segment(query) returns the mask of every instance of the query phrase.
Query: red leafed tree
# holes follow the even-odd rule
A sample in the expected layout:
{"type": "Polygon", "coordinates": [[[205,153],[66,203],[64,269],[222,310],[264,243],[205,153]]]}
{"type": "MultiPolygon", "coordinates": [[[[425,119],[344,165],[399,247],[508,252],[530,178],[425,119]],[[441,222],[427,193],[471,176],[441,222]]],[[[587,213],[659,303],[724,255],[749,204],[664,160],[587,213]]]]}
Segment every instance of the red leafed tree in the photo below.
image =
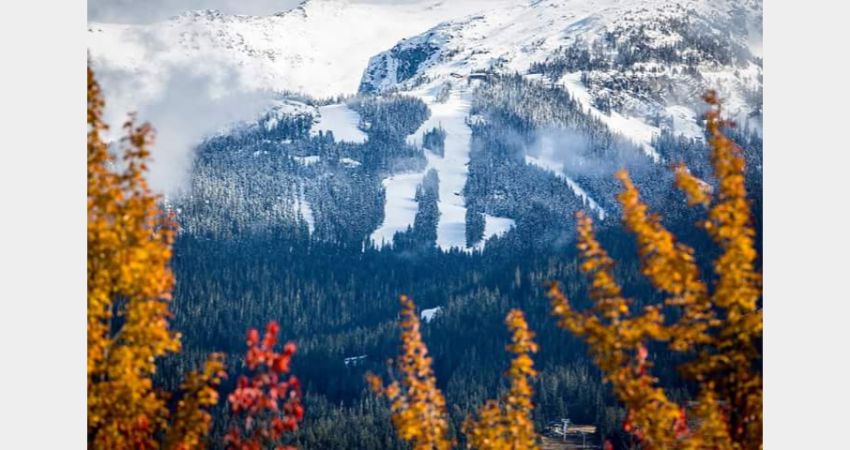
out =
{"type": "Polygon", "coordinates": [[[257,328],[248,331],[245,364],[253,376],[242,375],[238,378],[236,388],[228,397],[231,413],[236,419],[236,423],[231,427],[225,438],[229,449],[244,450],[255,450],[271,448],[280,449],[293,449],[281,443],[285,434],[296,430],[304,412],[301,403],[301,393],[299,381],[296,377],[289,375],[291,357],[296,350],[295,344],[287,342],[280,353],[274,349],[278,342],[279,325],[272,321],[267,326],[261,342],[257,328]]]}

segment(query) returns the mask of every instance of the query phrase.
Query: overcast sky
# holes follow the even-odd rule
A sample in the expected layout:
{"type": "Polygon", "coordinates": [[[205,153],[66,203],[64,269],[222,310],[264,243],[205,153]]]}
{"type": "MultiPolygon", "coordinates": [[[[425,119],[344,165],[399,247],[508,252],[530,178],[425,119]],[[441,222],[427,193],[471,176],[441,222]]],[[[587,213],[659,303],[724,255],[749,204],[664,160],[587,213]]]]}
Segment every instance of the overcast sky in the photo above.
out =
{"type": "Polygon", "coordinates": [[[288,10],[299,4],[301,0],[88,0],[88,21],[131,23],[147,23],[168,18],[188,10],[203,9],[218,9],[225,13],[255,15],[266,15],[288,10]]]}

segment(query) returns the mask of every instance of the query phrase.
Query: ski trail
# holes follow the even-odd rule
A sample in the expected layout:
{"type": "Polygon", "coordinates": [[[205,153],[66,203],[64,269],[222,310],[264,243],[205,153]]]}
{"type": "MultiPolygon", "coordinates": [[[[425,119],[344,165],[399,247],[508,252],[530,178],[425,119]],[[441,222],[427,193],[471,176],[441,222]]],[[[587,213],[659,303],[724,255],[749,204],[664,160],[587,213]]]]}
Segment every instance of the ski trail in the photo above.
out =
{"type": "Polygon", "coordinates": [[[383,180],[382,184],[386,188],[385,221],[370,237],[377,247],[391,244],[394,233],[404,231],[413,224],[418,207],[414,198],[417,186],[429,170],[433,169],[437,172],[439,180],[439,194],[438,209],[440,213],[437,228],[437,245],[444,250],[455,248],[470,251],[483,248],[483,241],[494,236],[504,234],[516,224],[512,219],[490,216],[485,216],[487,224],[482,242],[472,248],[466,248],[466,210],[463,190],[467,180],[470,157],[471,130],[465,122],[471,107],[471,87],[464,84],[454,87],[445,101],[437,101],[434,93],[440,85],[427,86],[407,93],[423,100],[431,111],[431,115],[407,140],[408,144],[422,147],[423,135],[434,128],[442,128],[446,133],[443,157],[425,149],[427,165],[424,171],[391,176],[383,180]]]}
{"type": "Polygon", "coordinates": [[[439,179],[439,197],[438,207],[440,214],[437,230],[437,244],[441,249],[466,248],[466,210],[463,190],[467,180],[471,137],[471,130],[467,125],[465,120],[471,107],[471,91],[467,86],[453,89],[447,100],[438,103],[430,92],[414,91],[413,94],[421,98],[428,106],[431,111],[431,115],[414,134],[409,137],[407,142],[421,147],[424,134],[434,128],[441,127],[446,133],[443,157],[428,150],[425,153],[428,163],[426,170],[436,169],[439,179]]]}
{"type": "Polygon", "coordinates": [[[576,182],[562,171],[562,164],[543,158],[526,155],[525,160],[527,164],[533,165],[553,174],[558,178],[564,181],[571,190],[582,202],[586,206],[592,211],[597,213],[600,220],[604,220],[606,216],[604,209],[576,182]]]}
{"type": "Polygon", "coordinates": [[[441,102],[437,101],[433,93],[441,88],[442,84],[410,92],[425,102],[431,111],[431,115],[408,140],[410,145],[422,146],[424,134],[440,126],[446,133],[443,157],[426,149],[425,153],[428,163],[426,170],[435,169],[439,178],[439,198],[438,206],[440,216],[437,228],[437,245],[444,250],[458,248],[469,252],[482,249],[485,241],[491,237],[503,234],[516,224],[512,219],[485,215],[486,225],[483,240],[472,248],[466,248],[466,210],[463,190],[467,182],[472,132],[466,122],[471,108],[472,94],[472,87],[464,82],[459,82],[452,89],[448,98],[441,102]]]}
{"type": "Polygon", "coordinates": [[[418,205],[415,199],[416,190],[427,170],[422,172],[396,174],[382,180],[386,196],[384,208],[384,222],[371,234],[370,239],[376,247],[380,248],[386,245],[392,245],[393,237],[397,232],[402,232],[413,226],[418,205]]]}

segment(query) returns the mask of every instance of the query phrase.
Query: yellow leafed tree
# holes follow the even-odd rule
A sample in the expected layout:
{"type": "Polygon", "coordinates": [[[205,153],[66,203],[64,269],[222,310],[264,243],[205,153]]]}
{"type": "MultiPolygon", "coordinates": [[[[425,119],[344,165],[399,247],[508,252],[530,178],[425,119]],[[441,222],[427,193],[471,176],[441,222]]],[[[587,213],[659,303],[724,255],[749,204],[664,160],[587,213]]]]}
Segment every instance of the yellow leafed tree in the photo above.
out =
{"type": "Polygon", "coordinates": [[[400,378],[385,386],[379,377],[369,373],[367,378],[373,391],[377,394],[386,396],[390,402],[393,424],[402,440],[410,442],[414,450],[447,450],[453,447],[453,441],[448,437],[449,427],[444,396],[437,386],[427,349],[421,338],[420,323],[414,302],[406,296],[400,296],[401,307],[402,349],[396,363],[400,378]]]}
{"type": "MultiPolygon", "coordinates": [[[[445,400],[436,383],[427,349],[421,338],[420,323],[414,302],[406,296],[401,296],[402,347],[396,365],[400,378],[385,386],[381,378],[372,374],[366,376],[374,393],[387,397],[390,402],[393,425],[402,440],[410,442],[415,450],[449,450],[456,442],[449,437],[449,427],[445,400]]],[[[468,417],[463,425],[469,447],[481,450],[533,450],[538,448],[538,439],[532,418],[533,405],[531,380],[537,375],[530,355],[539,349],[533,340],[534,334],[527,325],[524,314],[518,310],[512,310],[506,318],[506,323],[512,334],[512,342],[506,349],[515,355],[506,375],[510,378],[510,388],[500,401],[491,400],[482,407],[477,418],[468,417]]]]}
{"type": "Polygon", "coordinates": [[[530,380],[538,374],[533,367],[533,362],[529,354],[538,351],[537,345],[533,340],[534,334],[529,328],[522,311],[514,309],[506,316],[506,323],[512,334],[511,344],[507,346],[507,350],[515,355],[506,376],[510,379],[510,390],[500,401],[490,400],[479,410],[477,419],[470,417],[464,422],[464,430],[470,448],[481,450],[534,450],[539,448],[532,418],[533,405],[532,401],[533,391],[530,380]]]}
{"type": "Polygon", "coordinates": [[[215,388],[223,374],[223,364],[219,355],[212,355],[203,372],[191,373],[183,385],[184,391],[173,415],[166,406],[167,394],[155,390],[152,380],[158,358],[180,349],[179,335],[168,328],[169,304],[174,280],[169,265],[175,227],[159,208],[158,199],[148,187],[144,176],[152,138],[152,129],[148,124],[136,125],[131,118],[125,125],[126,137],[121,141],[122,159],[117,159],[101,136],[108,129],[102,118],[104,102],[100,88],[90,68],[88,72],[87,139],[87,208],[88,212],[87,245],[88,292],[87,297],[87,394],[89,447],[105,449],[148,448],[199,448],[207,433],[211,419],[205,408],[218,400],[215,388]]]}
{"type": "Polygon", "coordinates": [[[762,447],[762,388],[760,343],[762,338],[761,275],[756,268],[755,233],[745,187],[745,162],[741,149],[723,133],[724,122],[716,95],[712,92],[704,96],[711,108],[706,116],[712,162],[718,184],[717,193],[682,166],[678,167],[676,184],[686,195],[690,205],[703,205],[708,208],[708,219],[701,224],[722,251],[714,263],[716,281],[711,285],[701,278],[692,248],[680,242],[662,225],[659,217],[649,211],[626,172],[618,173],[625,190],[619,195],[625,226],[636,236],[643,274],[665,298],[662,304],[649,305],[636,312],[613,276],[613,261],[595,238],[591,218],[583,214],[578,215],[578,247],[582,257],[581,268],[591,281],[590,296],[596,302],[590,312],[577,312],[555,283],[549,290],[554,314],[559,317],[559,325],[584,339],[605,377],[628,410],[625,430],[637,436],[644,449],[757,449],[762,447]],[[697,400],[687,407],[674,403],[652,375],[647,345],[653,341],[666,343],[671,350],[682,353],[690,358],[680,367],[682,375],[698,387],[697,400]],[[676,320],[665,320],[664,308],[678,309],[676,320]]]}

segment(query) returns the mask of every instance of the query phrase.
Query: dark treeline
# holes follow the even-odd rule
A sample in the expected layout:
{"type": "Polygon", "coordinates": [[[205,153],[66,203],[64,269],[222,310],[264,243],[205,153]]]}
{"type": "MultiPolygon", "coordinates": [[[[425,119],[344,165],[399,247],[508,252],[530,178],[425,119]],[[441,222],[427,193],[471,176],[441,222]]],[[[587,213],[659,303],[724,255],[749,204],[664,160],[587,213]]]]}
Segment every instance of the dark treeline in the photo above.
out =
{"type": "MultiPolygon", "coordinates": [[[[441,307],[435,318],[424,326],[424,337],[432,354],[438,379],[447,397],[455,427],[468,413],[503,388],[501,376],[507,366],[505,314],[515,306],[524,310],[542,348],[534,363],[543,372],[535,386],[537,408],[535,418],[540,429],[551,420],[569,416],[575,422],[598,424],[604,433],[616,433],[622,414],[578,341],[555,326],[544,292],[547,282],[558,279],[578,305],[587,307],[584,281],[570,246],[549,251],[516,248],[509,239],[493,242],[480,254],[383,250],[356,251],[332,244],[268,235],[238,241],[199,239],[183,234],[175,245],[174,269],[178,280],[174,306],[174,325],[184,335],[184,354],[165,363],[162,378],[170,381],[214,350],[227,352],[231,366],[238,367],[246,328],[275,320],[281,323],[285,339],[293,340],[300,346],[292,370],[304,381],[308,416],[298,439],[304,448],[398,448],[385,405],[375,401],[365,388],[364,373],[372,371],[386,375],[386,361],[397,353],[399,331],[397,324],[399,292],[412,294],[421,309],[441,307]]],[[[617,267],[620,280],[639,306],[655,296],[641,276],[635,262],[632,238],[612,227],[603,229],[601,239],[614,256],[625,262],[617,267]]],[[[669,386],[679,383],[662,348],[654,350],[660,373],[669,386]]],[[[686,386],[681,386],[682,398],[686,398],[686,386]]]]}

